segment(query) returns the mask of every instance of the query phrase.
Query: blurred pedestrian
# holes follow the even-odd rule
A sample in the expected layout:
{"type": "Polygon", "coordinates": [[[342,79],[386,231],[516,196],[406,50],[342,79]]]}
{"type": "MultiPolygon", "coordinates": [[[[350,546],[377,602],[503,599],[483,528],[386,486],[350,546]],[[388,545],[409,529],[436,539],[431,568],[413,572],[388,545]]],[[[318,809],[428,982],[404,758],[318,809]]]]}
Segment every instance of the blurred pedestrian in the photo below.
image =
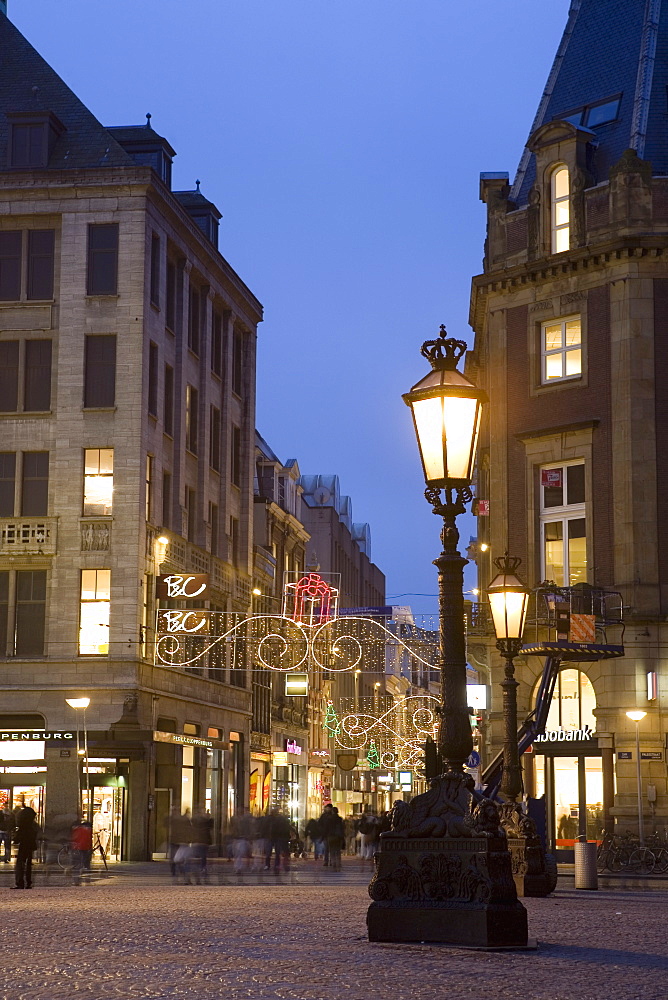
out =
{"type": "Polygon", "coordinates": [[[11,888],[20,889],[32,889],[32,866],[33,854],[37,846],[39,828],[36,822],[36,813],[30,806],[24,806],[18,813],[16,817],[16,829],[12,840],[18,847],[15,865],[15,885],[11,888]]]}
{"type": "Polygon", "coordinates": [[[191,835],[191,850],[190,865],[197,884],[208,879],[208,855],[212,842],[213,820],[210,814],[199,807],[193,815],[191,823],[192,830],[191,835]]]}
{"type": "Polygon", "coordinates": [[[252,855],[252,843],[254,832],[253,818],[245,807],[238,807],[232,821],[231,826],[233,869],[236,874],[240,874],[248,868],[252,855]]]}
{"type": "Polygon", "coordinates": [[[328,837],[330,864],[333,871],[341,871],[341,852],[345,841],[343,820],[339,814],[337,807],[333,807],[329,824],[328,837]]]}
{"type": "Polygon", "coordinates": [[[270,836],[268,850],[265,856],[265,869],[269,870],[271,866],[271,856],[273,851],[275,855],[274,866],[274,871],[277,875],[281,869],[281,861],[286,872],[290,868],[289,855],[290,823],[288,816],[277,807],[273,808],[269,818],[269,832],[270,836]]]}
{"type": "Polygon", "coordinates": [[[12,812],[5,806],[0,812],[0,847],[4,846],[4,856],[3,860],[6,865],[11,861],[11,844],[13,835],[15,828],[15,821],[12,812]]]}
{"type": "Polygon", "coordinates": [[[78,822],[72,827],[70,835],[70,844],[72,852],[72,866],[75,884],[79,884],[82,874],[90,869],[92,854],[92,848],[93,826],[89,821],[83,820],[78,822]]]}
{"type": "Polygon", "coordinates": [[[173,877],[176,881],[180,875],[184,884],[191,884],[188,872],[188,864],[191,852],[192,828],[190,810],[186,809],[183,813],[172,818],[172,834],[176,848],[173,858],[173,877]]]}
{"type": "Polygon", "coordinates": [[[324,847],[322,840],[322,834],[319,819],[311,818],[306,825],[305,831],[306,837],[310,840],[314,855],[314,860],[318,860],[323,855],[324,847]]]}
{"type": "Polygon", "coordinates": [[[361,841],[360,850],[362,861],[373,860],[378,833],[378,825],[375,815],[365,808],[360,818],[359,825],[359,829],[361,836],[361,841]]]}
{"type": "Polygon", "coordinates": [[[329,837],[333,822],[334,816],[334,808],[332,803],[327,803],[319,819],[319,823],[324,846],[323,855],[323,866],[327,867],[330,863],[330,858],[329,837]]]}

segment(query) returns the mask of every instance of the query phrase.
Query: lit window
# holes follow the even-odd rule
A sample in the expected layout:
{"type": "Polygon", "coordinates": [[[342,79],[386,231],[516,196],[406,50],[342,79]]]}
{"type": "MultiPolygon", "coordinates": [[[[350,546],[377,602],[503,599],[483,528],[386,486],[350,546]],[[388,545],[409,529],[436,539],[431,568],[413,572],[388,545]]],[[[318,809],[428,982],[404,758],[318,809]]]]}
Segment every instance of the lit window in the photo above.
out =
{"type": "Polygon", "coordinates": [[[573,316],[562,319],[554,320],[541,324],[541,380],[543,384],[559,379],[576,377],[582,375],[582,349],[581,320],[580,316],[573,316]]]}
{"type": "Polygon", "coordinates": [[[585,466],[581,461],[541,468],[541,503],[542,575],[544,580],[553,582],[558,586],[572,586],[586,581],[587,571],[585,499],[585,466]]]}
{"type": "Polygon", "coordinates": [[[113,449],[86,449],[85,454],[84,500],[83,516],[110,516],[112,511],[113,477],[113,449]]]}
{"type": "Polygon", "coordinates": [[[79,649],[79,655],[108,655],[109,651],[110,589],[110,579],[111,571],[107,569],[81,570],[81,587],[79,649]]]}
{"type": "Polygon", "coordinates": [[[564,165],[554,171],[551,178],[551,212],[552,253],[567,251],[570,247],[570,192],[569,171],[564,165]]]}

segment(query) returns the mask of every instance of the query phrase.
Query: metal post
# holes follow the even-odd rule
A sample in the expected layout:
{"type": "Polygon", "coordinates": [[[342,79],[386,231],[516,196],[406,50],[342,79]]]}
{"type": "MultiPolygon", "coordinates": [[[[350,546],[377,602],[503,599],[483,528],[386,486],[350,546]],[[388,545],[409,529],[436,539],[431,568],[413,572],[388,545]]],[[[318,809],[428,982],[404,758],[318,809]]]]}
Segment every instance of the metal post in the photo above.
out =
{"type": "Polygon", "coordinates": [[[445,502],[441,503],[439,490],[428,489],[425,495],[434,508],[434,512],[443,518],[442,553],[434,562],[438,570],[439,600],[441,703],[439,709],[440,721],[437,740],[439,759],[445,770],[462,773],[473,748],[473,743],[467,703],[463,581],[463,568],[467,561],[459,553],[457,547],[459,536],[455,521],[458,514],[464,513],[468,490],[456,490],[457,498],[453,501],[453,490],[445,489],[445,502]]]}
{"type": "Polygon", "coordinates": [[[86,710],[84,707],[83,712],[84,746],[84,757],[86,772],[87,807],[86,818],[90,821],[92,818],[92,806],[90,792],[90,773],[88,755],[88,738],[86,722],[86,710]]]}
{"type": "Polygon", "coordinates": [[[640,752],[639,729],[639,721],[635,720],[636,734],[636,761],[637,783],[638,819],[639,838],[640,846],[644,847],[644,823],[643,808],[642,791],[641,768],[640,752]]]}
{"type": "Polygon", "coordinates": [[[497,642],[497,646],[505,659],[505,676],[502,682],[504,726],[503,768],[500,788],[505,800],[515,803],[523,788],[522,774],[517,735],[517,689],[519,685],[514,676],[514,658],[521,647],[521,639],[504,639],[497,642]]]}

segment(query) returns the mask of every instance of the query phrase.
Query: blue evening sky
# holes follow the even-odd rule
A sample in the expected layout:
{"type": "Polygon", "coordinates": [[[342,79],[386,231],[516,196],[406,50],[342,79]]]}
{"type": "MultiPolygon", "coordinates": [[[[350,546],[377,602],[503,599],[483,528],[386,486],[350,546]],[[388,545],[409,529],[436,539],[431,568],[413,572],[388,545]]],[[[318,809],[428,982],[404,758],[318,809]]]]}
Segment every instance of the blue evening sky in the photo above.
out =
{"type": "MultiPolygon", "coordinates": [[[[409,412],[400,398],[428,369],[418,350],[445,323],[450,334],[467,340],[470,278],[480,271],[486,217],[478,196],[479,172],[515,170],[568,15],[568,0],[342,0],[68,0],[9,0],[8,15],[104,125],[142,124],[151,111],[153,127],[175,147],[174,188],[191,189],[199,177],[203,192],[222,210],[220,250],[265,306],[265,321],[259,328],[257,426],[281,459],[296,458],[303,474],[338,474],[343,494],[351,495],[354,519],[371,524],[372,557],[387,576],[387,597],[418,612],[435,611],[435,590],[433,559],[439,552],[439,525],[423,497],[424,488],[409,412]]],[[[474,530],[472,521],[461,518],[463,548],[474,530]]]]}

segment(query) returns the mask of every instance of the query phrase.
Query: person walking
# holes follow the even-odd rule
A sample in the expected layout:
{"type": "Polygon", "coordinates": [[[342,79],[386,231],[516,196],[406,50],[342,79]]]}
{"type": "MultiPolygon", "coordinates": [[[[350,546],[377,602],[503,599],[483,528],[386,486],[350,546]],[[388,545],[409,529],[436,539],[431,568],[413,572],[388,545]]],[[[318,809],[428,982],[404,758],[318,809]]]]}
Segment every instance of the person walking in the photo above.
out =
{"type": "Polygon", "coordinates": [[[176,848],[173,858],[173,878],[175,882],[180,874],[184,884],[191,884],[188,872],[188,863],[191,853],[192,827],[190,810],[186,809],[184,813],[172,818],[172,835],[176,848]]]}
{"type": "Polygon", "coordinates": [[[324,851],[323,866],[328,867],[330,863],[330,856],[329,837],[332,829],[334,817],[334,807],[332,803],[328,803],[324,808],[319,820],[320,829],[324,846],[324,851]]]}
{"type": "Polygon", "coordinates": [[[12,812],[6,807],[0,810],[0,846],[4,846],[4,863],[7,864],[11,861],[11,844],[13,835],[15,828],[15,821],[12,812]]]}
{"type": "Polygon", "coordinates": [[[313,849],[314,859],[316,861],[322,856],[323,852],[322,834],[319,820],[312,818],[306,824],[305,832],[306,836],[310,841],[313,849]]]}
{"type": "Polygon", "coordinates": [[[328,842],[330,862],[330,866],[333,871],[341,871],[341,853],[345,840],[344,823],[342,818],[339,814],[337,807],[333,807],[329,823],[328,838],[328,842]]]}
{"type": "Polygon", "coordinates": [[[191,853],[191,866],[197,885],[202,881],[206,883],[208,879],[208,856],[212,841],[213,819],[210,814],[199,807],[192,816],[191,853]]]}
{"type": "Polygon", "coordinates": [[[18,813],[16,819],[16,829],[14,833],[13,842],[17,845],[18,849],[15,865],[15,885],[11,888],[18,889],[32,889],[32,866],[33,854],[37,846],[39,828],[36,822],[36,813],[30,806],[24,806],[18,813]]]}
{"type": "Polygon", "coordinates": [[[79,884],[83,873],[90,870],[93,842],[93,826],[89,821],[83,820],[76,823],[72,828],[70,835],[70,843],[72,852],[74,883],[79,884]]]}
{"type": "Polygon", "coordinates": [[[289,855],[290,822],[288,816],[275,807],[270,816],[269,830],[270,834],[269,846],[265,861],[265,870],[269,869],[271,865],[271,853],[275,852],[274,871],[277,875],[281,869],[281,859],[283,859],[283,870],[288,871],[290,866],[289,855]]]}

